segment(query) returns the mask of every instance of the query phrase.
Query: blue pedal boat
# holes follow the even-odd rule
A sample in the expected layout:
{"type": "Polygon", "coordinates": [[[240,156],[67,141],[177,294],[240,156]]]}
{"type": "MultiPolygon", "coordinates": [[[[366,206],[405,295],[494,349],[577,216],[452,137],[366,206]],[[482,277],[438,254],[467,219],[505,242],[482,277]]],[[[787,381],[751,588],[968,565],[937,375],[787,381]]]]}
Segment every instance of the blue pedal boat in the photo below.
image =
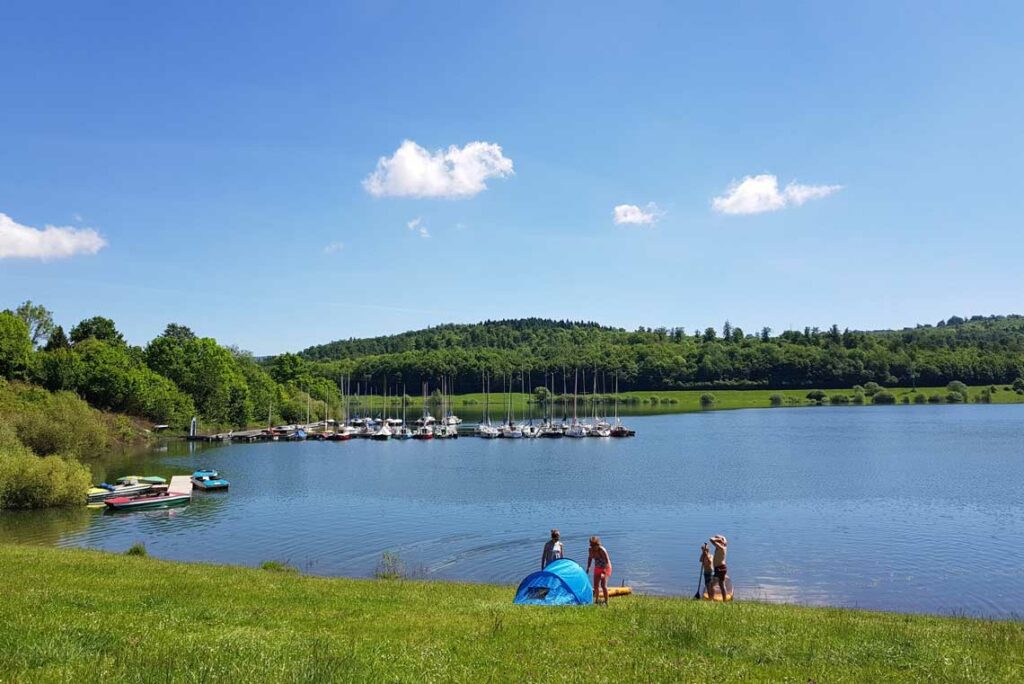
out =
{"type": "Polygon", "coordinates": [[[221,477],[217,471],[204,469],[193,472],[191,480],[194,487],[205,490],[213,490],[228,489],[230,483],[221,477]]]}

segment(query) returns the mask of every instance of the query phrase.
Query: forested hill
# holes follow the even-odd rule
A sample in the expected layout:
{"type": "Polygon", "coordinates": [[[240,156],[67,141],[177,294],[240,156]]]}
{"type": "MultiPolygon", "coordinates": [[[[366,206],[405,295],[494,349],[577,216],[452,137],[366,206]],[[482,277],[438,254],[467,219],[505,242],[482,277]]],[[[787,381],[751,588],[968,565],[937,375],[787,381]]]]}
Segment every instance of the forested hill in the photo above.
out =
{"type": "Polygon", "coordinates": [[[630,331],[588,323],[534,319],[491,321],[473,325],[446,325],[390,336],[339,341],[306,349],[297,356],[323,373],[345,373],[356,377],[399,378],[410,386],[445,375],[454,379],[456,391],[473,391],[480,386],[480,374],[557,373],[580,367],[619,377],[622,389],[679,389],[699,387],[848,387],[871,380],[886,385],[943,385],[954,379],[973,384],[1007,383],[1024,374],[1024,316],[960,317],[899,330],[857,331],[841,328],[790,330],[777,335],[767,328],[750,334],[726,322],[721,329],[646,328],[630,331]]]}
{"type": "Polygon", "coordinates": [[[445,324],[421,330],[369,338],[340,340],[307,348],[299,354],[309,360],[331,360],[356,358],[369,355],[398,353],[419,350],[436,350],[456,347],[466,349],[513,349],[525,345],[531,348],[548,344],[583,344],[605,333],[624,333],[623,329],[602,326],[595,322],[558,321],[536,318],[484,321],[477,324],[445,324]]]}

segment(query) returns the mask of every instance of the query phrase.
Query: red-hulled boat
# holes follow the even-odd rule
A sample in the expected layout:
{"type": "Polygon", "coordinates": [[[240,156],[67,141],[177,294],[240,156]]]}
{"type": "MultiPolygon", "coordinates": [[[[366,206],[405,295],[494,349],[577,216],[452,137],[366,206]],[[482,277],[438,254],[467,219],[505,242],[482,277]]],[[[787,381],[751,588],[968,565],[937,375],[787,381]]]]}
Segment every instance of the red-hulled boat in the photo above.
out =
{"type": "Polygon", "coordinates": [[[162,508],[178,505],[187,504],[191,499],[191,494],[165,491],[148,493],[132,496],[114,497],[104,501],[105,505],[111,510],[128,510],[162,508]]]}

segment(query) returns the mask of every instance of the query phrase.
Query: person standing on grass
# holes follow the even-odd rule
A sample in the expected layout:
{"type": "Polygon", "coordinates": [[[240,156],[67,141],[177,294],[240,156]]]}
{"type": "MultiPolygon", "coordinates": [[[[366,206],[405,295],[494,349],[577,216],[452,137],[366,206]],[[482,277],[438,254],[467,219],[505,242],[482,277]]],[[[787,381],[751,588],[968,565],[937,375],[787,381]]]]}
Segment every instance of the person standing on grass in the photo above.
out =
{"type": "MultiPolygon", "coordinates": [[[[721,535],[715,535],[708,540],[716,547],[713,558],[714,578],[715,583],[717,583],[721,590],[723,603],[727,598],[727,594],[725,585],[725,581],[727,573],[726,557],[727,553],[727,539],[721,535]]],[[[708,591],[709,599],[713,599],[713,586],[709,586],[708,591]]]]}
{"type": "Polygon", "coordinates": [[[700,562],[702,567],[704,582],[704,586],[710,597],[711,586],[713,575],[713,560],[710,552],[708,543],[706,541],[701,548],[700,562]]]}
{"type": "Polygon", "coordinates": [[[594,603],[599,604],[599,592],[603,592],[603,602],[607,607],[608,597],[608,587],[607,582],[612,570],[609,552],[602,546],[598,536],[591,536],[588,559],[586,571],[589,573],[592,562],[594,566],[594,603]]]}
{"type": "Polygon", "coordinates": [[[546,542],[543,548],[541,562],[541,568],[542,570],[553,561],[564,558],[564,548],[560,538],[560,533],[558,529],[552,529],[550,533],[550,540],[546,542]]]}

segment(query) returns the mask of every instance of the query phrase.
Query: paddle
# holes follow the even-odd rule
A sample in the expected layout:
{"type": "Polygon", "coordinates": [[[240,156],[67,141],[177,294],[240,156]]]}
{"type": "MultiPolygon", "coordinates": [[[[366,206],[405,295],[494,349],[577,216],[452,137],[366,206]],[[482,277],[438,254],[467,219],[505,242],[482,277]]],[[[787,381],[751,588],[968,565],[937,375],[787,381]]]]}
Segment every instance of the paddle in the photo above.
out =
{"type": "Polygon", "coordinates": [[[699,572],[697,590],[694,595],[692,599],[701,599],[701,594],[700,589],[703,576],[703,567],[701,567],[699,572]]]}

